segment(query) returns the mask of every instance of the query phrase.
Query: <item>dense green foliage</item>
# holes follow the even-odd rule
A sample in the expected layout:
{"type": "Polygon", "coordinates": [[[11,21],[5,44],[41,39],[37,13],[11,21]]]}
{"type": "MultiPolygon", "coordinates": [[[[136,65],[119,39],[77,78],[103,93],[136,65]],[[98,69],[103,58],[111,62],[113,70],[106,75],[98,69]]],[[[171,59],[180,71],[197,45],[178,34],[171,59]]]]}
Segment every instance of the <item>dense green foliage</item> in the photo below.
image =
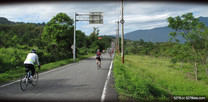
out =
{"type": "Polygon", "coordinates": [[[35,26],[37,25],[31,24],[17,24],[15,25],[0,25],[0,38],[1,36],[0,43],[1,43],[0,45],[1,49],[2,47],[6,48],[11,47],[15,47],[19,45],[36,46],[40,45],[39,44],[41,34],[43,31],[43,26],[39,27],[35,26]]]}
{"type": "Polygon", "coordinates": [[[115,85],[118,92],[120,101],[152,101],[156,102],[161,101],[169,101],[174,100],[174,96],[204,96],[208,99],[208,92],[207,94],[208,89],[207,82],[208,78],[206,77],[206,73],[204,73],[204,70],[199,70],[199,76],[200,74],[202,80],[197,82],[198,81],[193,80],[193,75],[190,73],[183,73],[192,70],[191,65],[190,63],[184,63],[184,66],[182,70],[180,67],[180,63],[173,64],[169,63],[170,59],[168,58],[158,58],[149,56],[127,55],[125,57],[125,63],[121,65],[121,60],[119,56],[116,55],[114,61],[114,69],[113,69],[115,80],[115,85]],[[204,77],[201,76],[204,75],[204,77]]]}
{"type": "Polygon", "coordinates": [[[48,54],[53,55],[51,59],[53,61],[55,61],[67,58],[71,56],[72,56],[72,51],[71,46],[73,43],[73,28],[72,23],[73,25],[73,20],[68,16],[64,13],[59,13],[48,22],[44,28],[41,38],[43,42],[42,45],[43,43],[42,49],[47,49],[47,53],[50,53],[48,54]]]}
{"type": "MultiPolygon", "coordinates": [[[[73,20],[69,16],[64,13],[58,13],[57,15],[52,18],[49,22],[47,22],[45,26],[40,26],[39,24],[25,23],[20,23],[4,24],[0,24],[0,73],[5,73],[6,71],[13,70],[18,70],[18,69],[23,67],[23,63],[27,55],[31,50],[35,48],[39,57],[39,60],[41,65],[61,60],[70,59],[73,55],[71,47],[73,44],[74,31],[73,20]]],[[[99,36],[99,30],[98,28],[94,28],[94,30],[89,36],[85,35],[85,33],[79,30],[76,31],[76,57],[79,57],[81,55],[87,55],[93,53],[95,53],[98,48],[101,49],[107,49],[110,45],[111,40],[112,42],[112,38],[105,36],[103,36],[101,40],[97,39],[99,36]]],[[[8,23],[8,21],[2,20],[8,23]]]]}

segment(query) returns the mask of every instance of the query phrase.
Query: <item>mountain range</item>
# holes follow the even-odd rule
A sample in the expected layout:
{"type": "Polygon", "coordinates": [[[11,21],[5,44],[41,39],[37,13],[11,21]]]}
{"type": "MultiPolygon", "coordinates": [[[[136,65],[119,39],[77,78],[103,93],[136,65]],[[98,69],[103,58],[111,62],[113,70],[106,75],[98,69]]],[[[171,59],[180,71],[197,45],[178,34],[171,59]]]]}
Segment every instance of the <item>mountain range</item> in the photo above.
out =
{"type": "MultiPolygon", "coordinates": [[[[169,26],[164,26],[166,27],[161,27],[155,28],[148,30],[138,30],[131,32],[125,34],[124,37],[126,39],[134,41],[140,41],[138,40],[142,39],[146,42],[150,41],[153,42],[165,42],[169,41],[169,38],[172,37],[168,35],[170,32],[175,31],[170,28],[167,27],[169,26]]],[[[207,27],[208,25],[208,17],[199,17],[200,22],[203,22],[207,27]]],[[[182,36],[180,36],[175,37],[181,41],[181,42],[185,42],[185,38],[184,40],[182,36]]]]}

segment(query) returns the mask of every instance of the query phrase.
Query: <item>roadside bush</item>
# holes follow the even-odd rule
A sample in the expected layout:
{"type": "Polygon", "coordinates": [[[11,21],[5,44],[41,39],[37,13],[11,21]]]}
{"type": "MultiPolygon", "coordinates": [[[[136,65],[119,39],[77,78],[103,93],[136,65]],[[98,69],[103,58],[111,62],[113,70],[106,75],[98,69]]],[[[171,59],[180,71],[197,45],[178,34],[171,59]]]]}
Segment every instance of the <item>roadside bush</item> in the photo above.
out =
{"type": "Polygon", "coordinates": [[[78,48],[78,54],[81,55],[86,55],[88,53],[88,49],[85,47],[81,47],[83,48],[78,48]]]}
{"type": "Polygon", "coordinates": [[[28,52],[24,50],[11,48],[6,48],[8,49],[1,48],[0,51],[0,64],[1,62],[0,69],[1,67],[0,72],[2,73],[8,70],[17,68],[23,66],[23,63],[25,59],[28,52]]]}

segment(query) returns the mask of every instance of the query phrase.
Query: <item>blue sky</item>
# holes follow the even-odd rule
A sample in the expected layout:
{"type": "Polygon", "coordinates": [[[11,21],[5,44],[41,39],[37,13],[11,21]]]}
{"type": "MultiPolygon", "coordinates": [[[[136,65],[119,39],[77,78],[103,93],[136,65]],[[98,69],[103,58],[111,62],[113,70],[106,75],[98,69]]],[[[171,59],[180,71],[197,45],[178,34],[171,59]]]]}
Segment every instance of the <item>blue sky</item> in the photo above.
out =
{"type": "MultiPolygon", "coordinates": [[[[98,27],[100,30],[100,35],[108,35],[116,33],[117,26],[118,25],[114,22],[121,19],[121,2],[117,1],[109,2],[105,1],[101,2],[71,2],[43,2],[27,3],[5,4],[0,4],[0,17],[7,17],[10,21],[21,22],[27,22],[40,23],[44,22],[47,23],[54,16],[58,13],[61,12],[65,13],[74,19],[74,13],[76,12],[79,14],[83,13],[96,12],[104,12],[104,24],[100,24],[96,25],[97,24],[90,25],[89,22],[77,22],[77,30],[83,31],[87,36],[91,33],[94,27],[98,27]]],[[[168,25],[167,18],[171,16],[173,17],[184,14],[189,12],[193,12],[195,17],[203,16],[204,17],[208,17],[208,4],[202,4],[196,3],[196,4],[185,2],[187,3],[167,2],[142,2],[124,1],[124,17],[125,21],[124,26],[124,34],[132,31],[139,30],[151,29],[157,27],[162,27],[168,25]]]]}

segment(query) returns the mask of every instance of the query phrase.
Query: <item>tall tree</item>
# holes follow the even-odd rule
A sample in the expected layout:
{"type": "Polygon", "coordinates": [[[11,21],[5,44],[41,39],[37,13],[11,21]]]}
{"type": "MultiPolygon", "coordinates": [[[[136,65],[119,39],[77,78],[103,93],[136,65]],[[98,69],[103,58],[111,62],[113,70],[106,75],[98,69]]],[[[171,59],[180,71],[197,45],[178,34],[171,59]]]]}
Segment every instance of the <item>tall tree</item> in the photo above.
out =
{"type": "Polygon", "coordinates": [[[167,19],[169,23],[168,27],[169,27],[175,30],[175,31],[170,33],[169,35],[170,35],[174,38],[178,35],[182,35],[183,38],[186,39],[186,44],[189,45],[192,50],[192,54],[190,55],[193,55],[194,59],[194,64],[196,71],[195,70],[196,76],[196,80],[198,80],[197,69],[197,60],[199,55],[199,51],[198,49],[201,43],[201,41],[200,43],[201,38],[200,34],[204,31],[205,25],[202,23],[200,23],[198,18],[194,18],[193,13],[188,13],[181,16],[178,16],[174,18],[175,17],[170,17],[167,19]]]}
{"type": "Polygon", "coordinates": [[[90,41],[90,45],[91,51],[89,51],[93,53],[96,52],[97,49],[99,49],[98,41],[99,29],[94,27],[93,26],[93,32],[90,34],[89,39],[90,41]]]}
{"type": "Polygon", "coordinates": [[[42,38],[47,46],[48,51],[53,53],[56,58],[61,55],[63,59],[64,58],[70,55],[71,58],[71,47],[73,40],[73,21],[67,14],[63,13],[59,13],[51,19],[46,25],[44,28],[43,35],[42,33],[42,38]]]}

